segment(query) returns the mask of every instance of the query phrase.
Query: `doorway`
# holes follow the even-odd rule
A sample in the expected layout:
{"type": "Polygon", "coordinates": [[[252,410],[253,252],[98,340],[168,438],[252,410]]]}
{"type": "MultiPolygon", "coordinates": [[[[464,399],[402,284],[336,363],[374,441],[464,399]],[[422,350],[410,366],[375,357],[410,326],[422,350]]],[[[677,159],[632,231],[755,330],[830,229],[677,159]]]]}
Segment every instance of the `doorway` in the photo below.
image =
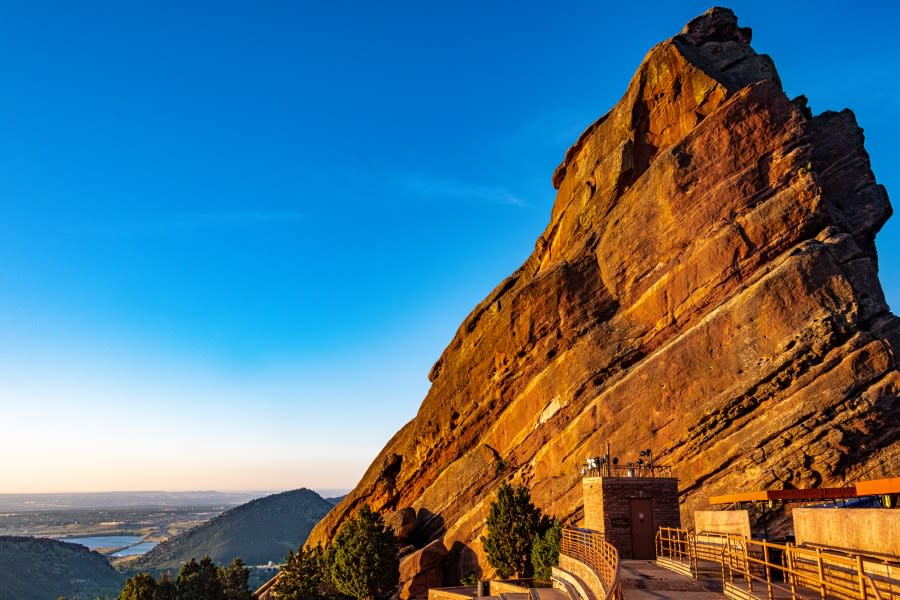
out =
{"type": "Polygon", "coordinates": [[[655,525],[653,517],[653,501],[649,499],[634,498],[630,499],[632,555],[633,559],[655,559],[655,525]]]}

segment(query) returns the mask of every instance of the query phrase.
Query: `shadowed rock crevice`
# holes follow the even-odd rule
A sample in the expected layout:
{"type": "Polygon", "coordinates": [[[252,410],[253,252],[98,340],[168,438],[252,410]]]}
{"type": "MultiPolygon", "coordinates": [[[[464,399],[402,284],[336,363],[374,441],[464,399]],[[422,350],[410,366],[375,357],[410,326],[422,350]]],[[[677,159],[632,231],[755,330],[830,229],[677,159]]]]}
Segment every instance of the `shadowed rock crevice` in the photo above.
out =
{"type": "Polygon", "coordinates": [[[461,561],[486,563],[479,539],[496,485],[509,479],[527,484],[541,509],[577,525],[582,513],[579,468],[585,456],[604,451],[608,441],[623,461],[635,460],[637,449],[650,448],[681,480],[684,522],[714,494],[774,486],[844,485],[863,478],[900,474],[900,376],[895,359],[900,323],[888,310],[878,279],[874,237],[892,212],[886,193],[871,171],[862,133],[850,111],[813,115],[804,99],[785,96],[772,60],[749,47],[751,35],[728,9],[714,9],[690,22],[680,34],[650,50],[619,102],[580,136],[552,176],[557,193],[549,222],[530,257],[471,312],[430,372],[432,385],[416,416],[391,439],[350,495],[317,525],[310,542],[327,541],[363,501],[384,512],[406,505],[433,517],[416,524],[416,548],[443,543],[445,574],[461,575],[461,561]]]}

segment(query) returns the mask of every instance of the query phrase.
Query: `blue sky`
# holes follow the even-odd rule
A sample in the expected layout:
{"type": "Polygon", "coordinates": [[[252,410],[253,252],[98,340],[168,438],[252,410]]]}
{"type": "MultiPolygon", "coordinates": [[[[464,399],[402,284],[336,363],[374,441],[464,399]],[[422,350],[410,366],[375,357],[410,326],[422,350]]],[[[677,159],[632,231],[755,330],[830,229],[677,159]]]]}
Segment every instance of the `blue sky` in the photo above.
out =
{"type": "MultiPolygon", "coordinates": [[[[110,2],[0,3],[0,379],[0,450],[5,462],[0,492],[172,489],[270,489],[351,487],[394,431],[413,416],[428,387],[427,371],[470,309],[527,257],[548,219],[554,196],[549,176],[579,133],[617,101],[647,50],[710,6],[705,2],[645,3],[607,7],[597,2],[416,2],[110,2]]],[[[753,47],[774,57],[789,95],[807,94],[814,112],[851,107],[865,131],[874,171],[890,193],[897,189],[897,151],[898,10],[887,3],[738,3],[730,4],[754,33],[753,47]]],[[[900,306],[899,226],[892,219],[878,238],[882,282],[891,306],[900,306]]]]}

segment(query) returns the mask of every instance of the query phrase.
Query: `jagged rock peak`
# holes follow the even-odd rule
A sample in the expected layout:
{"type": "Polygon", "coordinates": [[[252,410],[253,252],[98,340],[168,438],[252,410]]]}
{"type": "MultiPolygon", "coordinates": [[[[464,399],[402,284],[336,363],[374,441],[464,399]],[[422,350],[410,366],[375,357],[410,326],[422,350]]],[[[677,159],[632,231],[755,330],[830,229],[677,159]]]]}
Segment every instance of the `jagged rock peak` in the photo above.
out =
{"type": "Polygon", "coordinates": [[[737,17],[731,9],[722,7],[714,7],[687,23],[680,33],[675,39],[696,46],[711,42],[737,42],[746,46],[750,44],[752,36],[752,29],[748,27],[739,27],[737,17]]]}
{"type": "Polygon", "coordinates": [[[618,153],[623,163],[614,167],[624,175],[617,185],[620,190],[630,185],[657,155],[657,150],[677,142],[715,107],[738,91],[751,84],[762,81],[771,81],[780,89],[782,84],[770,56],[757,54],[749,44],[751,29],[739,27],[734,12],[724,8],[714,8],[689,23],[680,34],[655,46],[644,59],[620,102],[609,112],[589,126],[567,153],[552,177],[552,185],[558,189],[586,141],[601,124],[607,131],[612,130],[612,139],[623,144],[618,153]]]}
{"type": "Polygon", "coordinates": [[[749,46],[753,31],[748,27],[739,27],[737,18],[731,9],[716,7],[689,22],[680,33],[672,40],[689,60],[704,70],[732,92],[756,81],[771,79],[780,83],[774,64],[768,55],[759,55],[749,46]]]}

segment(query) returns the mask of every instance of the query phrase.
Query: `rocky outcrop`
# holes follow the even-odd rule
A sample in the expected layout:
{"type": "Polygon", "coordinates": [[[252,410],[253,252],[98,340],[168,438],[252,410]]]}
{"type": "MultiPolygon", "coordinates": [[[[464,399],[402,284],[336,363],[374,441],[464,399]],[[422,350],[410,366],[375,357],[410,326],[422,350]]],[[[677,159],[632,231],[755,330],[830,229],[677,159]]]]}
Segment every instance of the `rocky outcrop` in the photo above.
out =
{"type": "Polygon", "coordinates": [[[429,588],[442,586],[444,579],[444,560],[448,553],[442,540],[435,540],[424,547],[402,558],[400,564],[400,598],[427,598],[429,588]]]}
{"type": "Polygon", "coordinates": [[[399,544],[402,545],[407,542],[416,525],[416,511],[409,507],[398,510],[389,514],[383,519],[386,526],[393,530],[399,544]]]}
{"type": "Polygon", "coordinates": [[[787,98],[771,60],[749,47],[751,35],[729,10],[716,8],[690,22],[680,34],[650,50],[619,103],[587,129],[567,153],[552,180],[558,192],[549,223],[530,258],[470,313],[430,373],[432,385],[416,416],[390,440],[356,487],[312,532],[312,543],[330,538],[344,519],[365,503],[384,513],[408,507],[417,509],[416,546],[441,538],[453,556],[483,555],[479,539],[496,485],[509,478],[527,484],[540,508],[574,524],[580,520],[582,499],[578,468],[587,456],[601,454],[608,441],[622,460],[635,460],[640,449],[651,447],[658,463],[671,464],[681,484],[683,517],[706,505],[708,496],[735,490],[846,484],[859,479],[898,474],[900,467],[900,376],[895,355],[900,339],[898,320],[888,311],[878,279],[874,237],[892,212],[884,188],[875,182],[859,129],[850,110],[812,115],[804,98],[787,98]]]}

